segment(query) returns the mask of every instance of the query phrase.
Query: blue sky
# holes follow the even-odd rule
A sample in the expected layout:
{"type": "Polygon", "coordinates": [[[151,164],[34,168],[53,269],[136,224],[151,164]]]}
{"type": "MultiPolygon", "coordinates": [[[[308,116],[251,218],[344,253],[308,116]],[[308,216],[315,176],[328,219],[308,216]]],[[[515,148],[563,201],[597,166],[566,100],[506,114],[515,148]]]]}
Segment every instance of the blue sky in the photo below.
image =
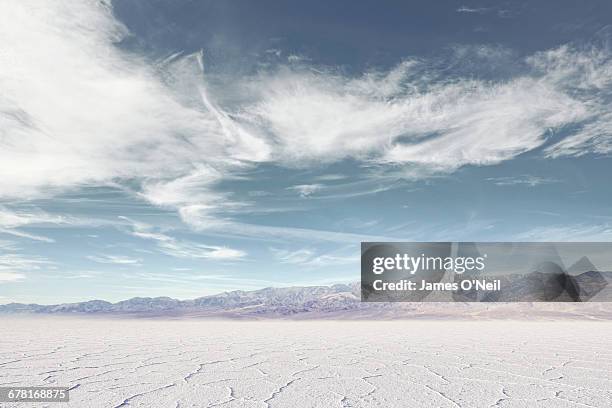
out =
{"type": "Polygon", "coordinates": [[[358,281],[361,240],[608,241],[612,236],[610,173],[612,145],[612,5],[607,1],[471,2],[353,2],[148,1],[126,0],[108,2],[76,1],[4,2],[0,7],[0,234],[0,302],[56,303],[99,298],[115,301],[135,296],[195,297],[227,290],[358,281]]]}

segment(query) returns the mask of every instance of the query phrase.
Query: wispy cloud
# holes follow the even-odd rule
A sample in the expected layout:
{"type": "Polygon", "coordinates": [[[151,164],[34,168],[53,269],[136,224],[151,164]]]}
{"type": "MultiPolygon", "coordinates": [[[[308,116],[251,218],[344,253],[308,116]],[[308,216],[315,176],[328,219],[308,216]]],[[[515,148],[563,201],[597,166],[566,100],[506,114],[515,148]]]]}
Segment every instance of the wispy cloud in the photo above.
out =
{"type": "Polygon", "coordinates": [[[579,156],[590,153],[605,154],[612,152],[612,115],[610,111],[610,93],[612,89],[612,51],[609,46],[599,47],[592,46],[579,48],[565,45],[558,48],[538,53],[528,58],[528,62],[538,71],[542,78],[564,92],[579,95],[584,105],[588,107],[588,114],[580,121],[576,122],[578,129],[546,149],[546,153],[549,157],[572,156],[579,156]]]}
{"type": "Polygon", "coordinates": [[[0,233],[12,235],[17,237],[46,242],[54,242],[53,239],[43,236],[22,231],[19,227],[38,225],[43,225],[54,224],[52,225],[68,224],[72,222],[68,217],[49,214],[38,209],[23,210],[11,210],[4,206],[0,206],[0,233]]]}
{"type": "Polygon", "coordinates": [[[325,174],[315,177],[315,180],[320,181],[337,181],[347,179],[348,177],[347,175],[335,173],[331,173],[333,174],[325,174]]]}
{"type": "Polygon", "coordinates": [[[470,14],[479,14],[481,15],[491,13],[495,13],[498,17],[503,18],[507,18],[511,17],[514,13],[510,10],[497,7],[474,7],[462,6],[455,10],[459,13],[470,14]]]}
{"type": "MultiPolygon", "coordinates": [[[[246,206],[218,187],[236,172],[247,172],[263,162],[287,168],[309,168],[346,160],[393,170],[404,177],[428,177],[452,172],[464,166],[481,166],[497,164],[542,147],[554,137],[554,143],[544,149],[548,157],[612,152],[612,116],[607,96],[612,89],[612,57],[609,49],[566,46],[533,55],[522,62],[523,73],[497,81],[468,74],[452,75],[428,59],[407,58],[389,70],[372,70],[351,76],[334,67],[321,67],[308,60],[276,66],[247,77],[227,78],[227,95],[218,95],[206,85],[204,53],[178,54],[154,65],[116,45],[128,32],[113,16],[111,2],[48,1],[43,8],[26,1],[0,3],[0,40],[3,44],[0,71],[0,199],[52,197],[62,191],[90,186],[119,185],[154,205],[175,210],[184,222],[198,229],[225,229],[231,233],[297,234],[289,229],[239,225],[226,214],[246,206]],[[238,88],[240,100],[230,98],[238,88]]],[[[239,258],[243,253],[220,246],[201,246],[157,237],[158,247],[176,255],[239,258]]],[[[0,221],[0,227],[33,239],[46,238],[16,230],[21,226],[19,218],[0,221]]],[[[294,190],[306,197],[318,197],[320,182],[297,185],[294,190]]],[[[507,58],[507,54],[485,50],[483,59],[507,58]]],[[[487,9],[462,7],[456,11],[477,14],[487,9]]],[[[334,233],[312,233],[329,237],[334,233]]]]}
{"type": "Polygon", "coordinates": [[[300,196],[304,198],[308,197],[312,195],[323,188],[324,186],[321,184],[303,184],[301,185],[296,185],[288,188],[288,189],[293,190],[299,193],[300,196]]]}
{"type": "Polygon", "coordinates": [[[12,229],[0,228],[0,233],[11,235],[16,237],[25,238],[37,241],[47,242],[50,243],[55,242],[55,240],[51,238],[39,235],[29,233],[21,231],[16,229],[12,229]]]}
{"type": "MultiPolygon", "coordinates": [[[[20,247],[15,242],[0,240],[0,283],[9,282],[14,282],[26,279],[26,273],[40,269],[45,266],[49,266],[53,263],[45,258],[36,256],[29,257],[20,253],[20,247]]],[[[47,242],[54,242],[51,238],[25,232],[21,230],[17,229],[17,227],[39,224],[55,224],[65,222],[64,218],[52,216],[41,211],[25,212],[27,211],[15,212],[0,205],[0,234],[6,234],[15,237],[47,242]]]]}
{"type": "MultiPolygon", "coordinates": [[[[14,282],[26,279],[26,273],[38,270],[46,266],[49,266],[53,263],[43,257],[30,257],[17,253],[5,252],[3,251],[0,255],[0,283],[7,282],[14,282]]],[[[11,251],[16,249],[10,246],[4,246],[3,250],[11,251]]]]}
{"type": "Polygon", "coordinates": [[[128,222],[131,229],[130,234],[136,237],[154,241],[161,252],[167,255],[180,258],[199,259],[226,260],[237,260],[247,256],[246,252],[236,249],[223,246],[208,245],[194,242],[187,240],[180,240],[161,232],[156,232],[153,226],[140,222],[135,221],[126,217],[120,218],[128,222]]]}
{"type": "Polygon", "coordinates": [[[308,166],[350,158],[392,166],[407,166],[411,169],[421,168],[420,175],[452,171],[464,165],[489,165],[498,163],[542,146],[551,130],[590,117],[589,104],[576,98],[548,76],[540,77],[538,72],[528,72],[511,80],[497,83],[461,78],[440,82],[425,61],[408,61],[385,73],[370,72],[358,77],[344,77],[332,71],[311,71],[286,68],[256,77],[249,89],[254,89],[256,103],[242,107],[238,119],[263,133],[272,134],[275,142],[272,159],[289,166],[308,166]]]}
{"type": "Polygon", "coordinates": [[[484,14],[491,10],[491,8],[479,7],[472,7],[462,6],[455,10],[459,13],[478,14],[484,14]]]}
{"type": "Polygon", "coordinates": [[[65,273],[54,276],[54,278],[63,279],[89,279],[93,278],[97,276],[97,273],[89,272],[84,272],[80,273],[65,273]]]}
{"type": "Polygon", "coordinates": [[[4,251],[14,251],[18,248],[16,244],[17,243],[11,242],[13,241],[0,240],[0,249],[4,251]]]}
{"type": "Polygon", "coordinates": [[[95,255],[87,256],[87,259],[99,263],[106,264],[121,265],[138,266],[142,266],[142,259],[138,258],[134,258],[126,256],[112,255],[106,255],[95,255]]]}
{"type": "Polygon", "coordinates": [[[347,243],[354,244],[355,242],[368,241],[399,241],[415,237],[404,235],[389,236],[372,234],[364,234],[345,232],[339,232],[332,229],[328,230],[309,228],[290,227],[265,225],[235,222],[231,222],[224,225],[222,229],[217,230],[211,229],[223,235],[268,241],[286,242],[288,240],[295,242],[324,242],[347,243]]]}
{"type": "Polygon", "coordinates": [[[51,262],[43,258],[35,257],[29,258],[22,255],[7,253],[0,255],[0,269],[5,270],[9,269],[30,270],[40,269],[41,266],[45,265],[49,265],[51,262]]]}
{"type": "Polygon", "coordinates": [[[501,186],[519,186],[521,185],[530,187],[534,187],[545,184],[559,183],[561,181],[556,179],[531,175],[521,175],[517,176],[511,176],[503,177],[487,178],[486,180],[496,185],[501,186]]]}
{"type": "Polygon", "coordinates": [[[49,214],[37,209],[29,211],[24,210],[14,211],[0,205],[0,226],[7,228],[12,228],[35,224],[57,224],[66,223],[69,221],[66,217],[49,214]]]}
{"type": "Polygon", "coordinates": [[[538,241],[561,242],[559,241],[607,242],[612,239],[612,225],[604,224],[595,225],[585,224],[574,224],[572,225],[558,225],[538,227],[516,235],[516,239],[520,241],[538,241]]]}
{"type": "Polygon", "coordinates": [[[23,280],[25,279],[25,275],[20,273],[10,272],[4,272],[0,270],[0,283],[10,282],[14,282],[18,281],[23,280]]]}
{"type": "Polygon", "coordinates": [[[301,249],[293,251],[271,248],[272,252],[279,261],[283,263],[299,264],[304,263],[310,260],[314,256],[314,252],[309,249],[301,249]]]}
{"type": "Polygon", "coordinates": [[[1,3],[0,8],[0,40],[4,44],[0,60],[0,198],[33,198],[50,197],[64,190],[89,185],[119,184],[142,191],[143,197],[158,205],[177,207],[181,188],[199,187],[199,208],[204,204],[207,186],[214,181],[200,170],[205,167],[221,174],[241,160],[257,160],[261,153],[257,141],[246,135],[208,100],[204,91],[201,95],[201,55],[172,58],[158,65],[150,65],[138,56],[120,50],[116,45],[128,31],[113,18],[110,2],[68,1],[48,1],[43,8],[29,2],[1,3]],[[169,200],[167,194],[175,191],[177,196],[169,200]]]}
{"type": "Polygon", "coordinates": [[[291,264],[304,266],[321,267],[336,265],[358,264],[360,258],[358,254],[347,256],[342,256],[335,253],[325,253],[321,254],[312,249],[307,248],[303,248],[295,250],[290,250],[274,248],[270,248],[276,259],[281,263],[291,264]]]}

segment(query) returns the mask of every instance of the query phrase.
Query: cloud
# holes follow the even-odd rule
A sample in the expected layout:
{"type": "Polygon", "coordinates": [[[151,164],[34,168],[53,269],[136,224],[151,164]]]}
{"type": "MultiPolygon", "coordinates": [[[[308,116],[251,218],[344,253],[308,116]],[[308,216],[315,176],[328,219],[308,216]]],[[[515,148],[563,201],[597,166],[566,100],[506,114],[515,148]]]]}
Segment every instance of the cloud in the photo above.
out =
{"type": "Polygon", "coordinates": [[[465,6],[461,6],[463,7],[459,7],[456,11],[459,13],[478,14],[484,14],[492,10],[491,8],[486,8],[482,7],[478,8],[472,8],[465,6]]]}
{"type": "Polygon", "coordinates": [[[360,258],[358,255],[348,256],[340,256],[333,253],[317,254],[313,249],[304,248],[292,251],[284,249],[270,248],[270,250],[278,261],[282,263],[297,265],[319,267],[335,265],[357,264],[360,258]]]}
{"type": "Polygon", "coordinates": [[[155,231],[154,227],[145,223],[135,221],[126,217],[119,217],[128,222],[131,229],[130,234],[139,238],[154,241],[161,252],[167,255],[179,258],[197,259],[228,260],[237,260],[247,256],[246,252],[237,249],[221,246],[207,245],[186,240],[180,240],[163,233],[155,231]]]}
{"type": "Polygon", "coordinates": [[[397,241],[416,238],[412,236],[402,235],[391,236],[373,235],[307,228],[275,226],[236,222],[228,222],[220,229],[212,228],[212,231],[231,237],[241,237],[260,240],[286,242],[288,239],[296,242],[310,242],[315,241],[324,242],[347,243],[354,244],[355,242],[368,241],[378,242],[397,241]]]}
{"type": "Polygon", "coordinates": [[[4,244],[0,247],[2,250],[0,257],[0,284],[6,282],[14,282],[26,279],[25,272],[29,272],[41,269],[43,267],[53,263],[44,258],[40,257],[29,257],[16,253],[9,252],[17,249],[11,245],[4,244]]]}
{"type": "Polygon", "coordinates": [[[4,251],[14,251],[18,249],[17,244],[11,241],[0,240],[0,249],[4,251]]]}
{"type": "Polygon", "coordinates": [[[612,115],[609,111],[612,107],[612,53],[609,46],[597,47],[593,46],[579,48],[566,45],[555,49],[537,53],[527,61],[536,69],[545,80],[564,92],[570,94],[578,95],[584,105],[588,107],[588,114],[582,120],[575,123],[577,130],[553,144],[546,149],[547,156],[552,158],[564,156],[580,156],[591,153],[598,154],[607,154],[612,152],[612,115]]]}
{"type": "Polygon", "coordinates": [[[22,231],[16,228],[21,227],[47,225],[69,225],[83,223],[75,219],[59,215],[55,215],[44,212],[37,208],[33,208],[16,210],[12,210],[4,206],[0,205],[0,233],[12,235],[12,236],[45,242],[54,242],[53,239],[43,236],[22,231]]]}
{"type": "Polygon", "coordinates": [[[53,278],[66,279],[90,279],[96,277],[97,275],[96,273],[88,272],[87,273],[83,273],[63,274],[53,276],[53,278]]]}
{"type": "Polygon", "coordinates": [[[17,270],[31,270],[40,269],[41,266],[50,264],[51,262],[43,258],[27,258],[21,255],[12,253],[5,253],[0,256],[0,270],[16,269],[17,270]]]}
{"type": "Polygon", "coordinates": [[[560,181],[556,179],[536,176],[530,175],[521,175],[519,176],[499,177],[491,178],[487,178],[486,180],[496,185],[501,186],[508,186],[525,185],[531,187],[533,187],[544,184],[558,183],[560,181]]]}
{"type": "MultiPolygon", "coordinates": [[[[51,0],[41,7],[30,1],[0,3],[0,141],[0,200],[50,198],[65,190],[111,185],[134,192],[141,198],[157,206],[176,210],[183,221],[197,229],[226,229],[234,233],[240,225],[226,214],[248,207],[218,187],[236,172],[248,172],[264,162],[287,168],[309,168],[346,160],[395,172],[405,178],[424,177],[452,172],[463,166],[494,165],[544,146],[547,157],[609,153],[612,148],[612,116],[608,100],[612,87],[612,68],[609,49],[566,46],[533,55],[521,63],[524,73],[495,81],[479,79],[478,73],[454,75],[441,68],[450,64],[409,57],[389,70],[372,70],[356,75],[347,75],[337,68],[315,66],[311,60],[295,61],[240,78],[224,78],[227,86],[211,88],[204,73],[205,53],[176,54],[156,64],[116,46],[129,33],[113,16],[109,1],[51,0]]],[[[200,250],[211,257],[236,258],[241,254],[220,246],[175,248],[177,241],[159,240],[169,251],[192,256],[200,250]]],[[[295,188],[303,196],[312,196],[319,184],[304,184],[295,188]]],[[[281,231],[254,225],[241,230],[274,235],[281,231]]],[[[507,53],[482,49],[487,59],[508,58],[507,53]]],[[[21,221],[8,218],[1,227],[15,232],[21,221]]],[[[463,6],[461,12],[475,11],[463,6]]]]}
{"type": "Polygon", "coordinates": [[[598,225],[580,224],[564,225],[538,227],[516,235],[517,241],[537,241],[560,242],[566,241],[587,242],[609,242],[612,238],[612,226],[605,224],[598,225]]]}
{"type": "Polygon", "coordinates": [[[300,185],[297,185],[287,188],[298,192],[301,197],[305,198],[310,196],[320,190],[324,187],[322,184],[304,184],[300,185]]]}
{"type": "Polygon", "coordinates": [[[309,58],[303,55],[291,54],[287,56],[287,61],[291,63],[297,63],[304,62],[309,60],[309,58]]]}
{"type": "Polygon", "coordinates": [[[271,250],[274,254],[277,259],[282,263],[299,264],[304,263],[310,260],[314,256],[314,252],[309,249],[300,249],[295,251],[291,251],[279,249],[271,248],[271,250]]]}
{"type": "Polygon", "coordinates": [[[453,171],[465,165],[489,165],[496,164],[544,145],[550,131],[589,117],[589,106],[560,89],[552,81],[528,75],[497,83],[472,79],[450,78],[438,82],[435,74],[427,73],[426,63],[404,62],[388,73],[368,73],[356,78],[346,77],[332,72],[283,69],[257,78],[254,86],[257,103],[241,107],[241,114],[236,116],[250,128],[258,128],[260,133],[266,133],[275,143],[271,158],[287,166],[306,167],[350,158],[371,163],[421,169],[419,175],[453,171]]]}
{"type": "Polygon", "coordinates": [[[25,238],[37,241],[52,243],[56,241],[51,238],[39,235],[28,233],[14,229],[10,229],[0,228],[0,233],[12,235],[16,237],[25,238]]]}
{"type": "Polygon", "coordinates": [[[316,180],[323,181],[337,181],[346,179],[349,176],[342,174],[335,173],[333,174],[325,174],[315,177],[316,180]]]}
{"type": "Polygon", "coordinates": [[[509,10],[496,7],[475,7],[461,6],[455,11],[459,13],[470,14],[479,14],[481,15],[491,13],[496,13],[497,16],[501,18],[507,18],[512,17],[514,13],[509,10]]]}
{"type": "Polygon", "coordinates": [[[52,197],[66,190],[89,186],[117,185],[128,190],[134,190],[143,198],[156,205],[177,209],[187,223],[195,211],[201,219],[210,209],[212,219],[221,195],[212,191],[215,184],[235,168],[244,168],[244,163],[266,159],[267,144],[245,132],[211,101],[204,86],[202,54],[176,55],[158,64],[150,64],[139,56],[121,50],[116,44],[127,35],[127,30],[113,18],[110,1],[52,1],[41,7],[30,1],[0,4],[0,41],[4,44],[0,57],[0,199],[31,199],[52,197]]]}
{"type": "MultiPolygon", "coordinates": [[[[13,282],[25,279],[26,275],[23,273],[39,269],[44,266],[48,266],[53,263],[42,257],[28,257],[19,253],[20,248],[15,242],[0,240],[0,283],[7,282],[13,282]]],[[[0,234],[7,234],[16,237],[24,238],[46,242],[55,242],[49,238],[27,233],[14,228],[34,224],[60,223],[64,221],[62,217],[55,217],[45,213],[36,211],[32,212],[14,212],[4,207],[0,206],[0,234]]]]}
{"type": "Polygon", "coordinates": [[[35,198],[51,196],[61,191],[88,185],[130,184],[144,187],[143,195],[155,203],[164,202],[163,188],[172,189],[174,181],[188,178],[200,182],[203,198],[206,182],[215,182],[202,173],[202,163],[220,173],[233,166],[232,160],[257,160],[261,152],[253,150],[262,146],[246,135],[201,94],[201,55],[186,56],[151,66],[140,57],[120,50],[116,45],[128,31],[114,19],[109,2],[79,1],[48,1],[41,7],[30,1],[0,4],[0,41],[4,44],[0,59],[0,198],[35,198]]]}
{"type": "Polygon", "coordinates": [[[109,255],[96,255],[94,256],[87,256],[87,259],[99,263],[106,264],[123,265],[138,266],[142,266],[142,259],[125,256],[109,255]]]}
{"type": "MultiPolygon", "coordinates": [[[[233,211],[246,205],[232,200],[229,193],[218,192],[213,188],[225,177],[219,171],[209,166],[202,164],[189,174],[168,180],[144,181],[140,196],[155,205],[172,209],[176,209],[181,219],[189,225],[204,229],[223,226],[226,221],[223,216],[222,212],[233,211]]],[[[232,178],[228,174],[227,178],[232,178]]]]}
{"type": "Polygon", "coordinates": [[[405,178],[406,172],[399,173],[390,171],[383,172],[385,173],[375,172],[361,174],[361,180],[344,182],[337,182],[326,184],[316,184],[314,189],[309,185],[298,186],[306,191],[307,197],[313,200],[340,200],[367,195],[374,194],[406,186],[405,178]]]}
{"type": "Polygon", "coordinates": [[[598,116],[583,124],[577,133],[567,138],[560,141],[546,149],[547,155],[552,158],[567,156],[583,156],[590,153],[601,155],[606,155],[612,152],[612,113],[602,113],[598,116]]]}
{"type": "Polygon", "coordinates": [[[10,282],[14,282],[18,281],[23,280],[25,279],[25,275],[20,273],[8,272],[4,272],[0,271],[0,283],[10,282]]]}
{"type": "Polygon", "coordinates": [[[12,228],[35,224],[58,224],[67,223],[68,221],[67,217],[52,215],[36,209],[29,211],[22,210],[18,211],[13,211],[0,205],[0,226],[7,228],[12,228]]]}

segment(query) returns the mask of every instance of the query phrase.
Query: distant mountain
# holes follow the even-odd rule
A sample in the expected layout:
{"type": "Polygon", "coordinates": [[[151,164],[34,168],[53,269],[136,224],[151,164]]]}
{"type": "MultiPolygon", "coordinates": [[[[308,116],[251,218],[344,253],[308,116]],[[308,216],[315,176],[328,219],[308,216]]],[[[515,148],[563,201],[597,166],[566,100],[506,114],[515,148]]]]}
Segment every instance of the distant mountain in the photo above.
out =
{"type": "MultiPolygon", "coordinates": [[[[22,304],[15,303],[0,305],[0,314],[39,314],[162,317],[250,318],[289,318],[296,319],[323,318],[338,319],[457,318],[477,319],[500,318],[583,318],[612,320],[612,303],[598,303],[562,302],[552,303],[524,302],[520,303],[490,302],[468,303],[426,302],[368,303],[360,301],[360,283],[345,285],[277,288],[268,288],[252,291],[234,291],[187,300],[179,300],[167,297],[145,298],[139,297],[115,303],[98,300],[75,303],[52,305],[22,304]]],[[[575,278],[587,283],[585,290],[593,292],[603,286],[602,279],[612,283],[612,272],[587,272],[575,278]]],[[[508,296],[515,300],[537,275],[513,279],[514,288],[508,296]]]]}
{"type": "Polygon", "coordinates": [[[235,291],[197,298],[192,300],[179,300],[167,297],[146,298],[138,297],[115,303],[97,300],[75,303],[52,305],[45,305],[12,303],[0,306],[0,313],[91,314],[184,314],[203,313],[213,315],[277,315],[282,316],[314,311],[337,311],[357,308],[361,305],[359,291],[359,285],[355,283],[351,285],[343,285],[281,288],[266,288],[254,291],[235,291]]]}

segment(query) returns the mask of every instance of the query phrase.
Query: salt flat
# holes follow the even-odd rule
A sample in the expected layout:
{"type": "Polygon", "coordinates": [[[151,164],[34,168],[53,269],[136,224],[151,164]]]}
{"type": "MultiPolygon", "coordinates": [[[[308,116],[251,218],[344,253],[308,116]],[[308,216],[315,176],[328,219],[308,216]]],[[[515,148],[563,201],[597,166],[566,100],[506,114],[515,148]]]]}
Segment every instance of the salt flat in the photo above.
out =
{"type": "Polygon", "coordinates": [[[0,384],[5,385],[35,386],[50,385],[72,387],[70,403],[36,404],[6,404],[2,406],[99,407],[502,407],[612,407],[612,323],[576,321],[299,321],[251,321],[88,319],[46,317],[30,318],[4,317],[0,319],[0,384]]]}

